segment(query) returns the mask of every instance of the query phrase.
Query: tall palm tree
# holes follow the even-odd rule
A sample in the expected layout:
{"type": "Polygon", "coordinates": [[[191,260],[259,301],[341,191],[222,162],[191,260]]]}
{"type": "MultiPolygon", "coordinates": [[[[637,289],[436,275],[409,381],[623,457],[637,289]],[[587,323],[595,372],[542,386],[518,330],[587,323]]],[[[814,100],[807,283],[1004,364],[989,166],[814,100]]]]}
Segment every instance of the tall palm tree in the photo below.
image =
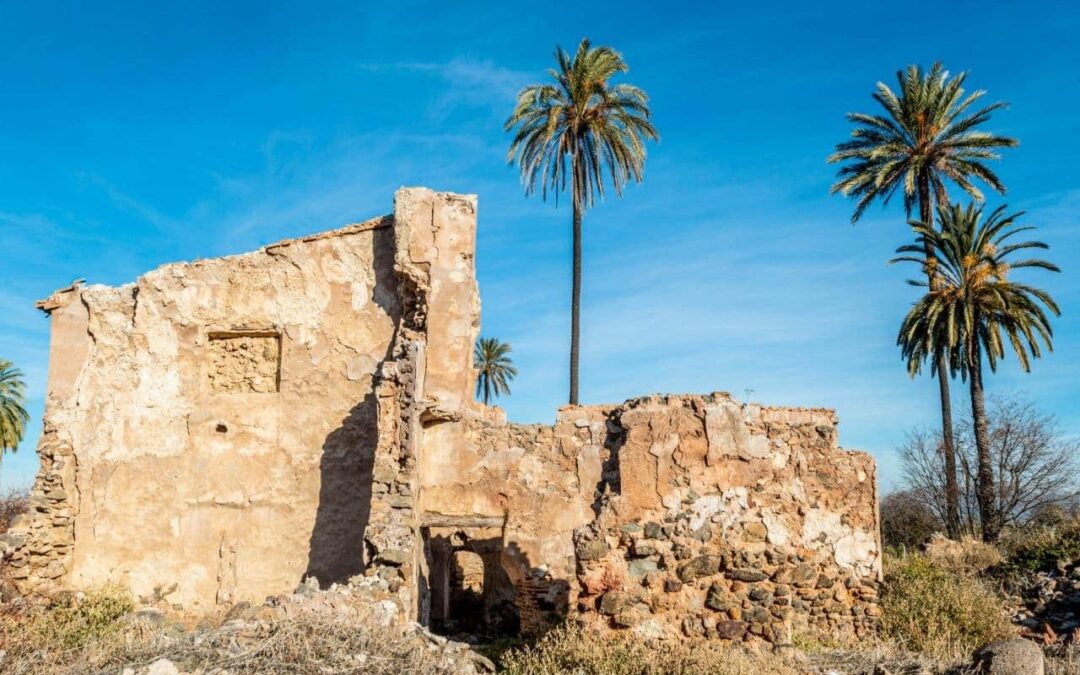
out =
{"type": "Polygon", "coordinates": [[[22,373],[9,361],[0,358],[0,463],[1,465],[4,453],[17,451],[18,446],[24,435],[29,416],[24,407],[25,403],[25,386],[22,373]]]}
{"type": "MultiPolygon", "coordinates": [[[[898,93],[880,81],[873,96],[884,110],[884,114],[849,113],[846,118],[856,125],[851,140],[838,144],[834,153],[828,157],[828,163],[842,163],[830,193],[841,193],[857,202],[850,221],[857,222],[871,203],[879,201],[886,205],[898,191],[902,193],[905,213],[910,220],[913,207],[918,206],[919,222],[933,229],[933,206],[945,207],[948,202],[946,183],[952,183],[977,200],[984,199],[975,182],[982,182],[1002,194],[1006,188],[986,161],[999,158],[996,148],[1017,146],[1018,140],[979,130],[993,112],[1007,106],[1003,101],[975,108],[985,92],[980,89],[965,96],[963,86],[967,73],[951,77],[938,61],[927,72],[914,65],[897,73],[898,93]]],[[[932,369],[938,378],[942,421],[943,452],[946,466],[946,525],[949,535],[955,538],[960,534],[959,497],[949,383],[943,363],[932,369]]],[[[934,250],[926,248],[926,255],[932,260],[934,250]]],[[[927,275],[933,274],[934,265],[927,266],[927,275]]]]}
{"type": "Polygon", "coordinates": [[[610,84],[610,78],[629,70],[621,55],[609,46],[594,47],[584,38],[573,57],[558,46],[556,50],[557,67],[548,71],[553,83],[528,85],[519,93],[514,111],[505,123],[506,130],[514,133],[507,157],[510,164],[517,162],[527,194],[533,194],[539,188],[545,200],[550,189],[557,201],[560,193],[570,190],[573,210],[573,268],[569,403],[578,404],[581,275],[582,261],[581,238],[582,217],[586,209],[594,205],[596,196],[603,198],[607,179],[618,197],[628,181],[642,182],[645,158],[645,141],[660,139],[651,121],[647,95],[640,88],[627,84],[610,84]]]}
{"type": "Polygon", "coordinates": [[[1028,249],[1048,249],[1047,245],[1038,241],[1009,242],[1014,235],[1033,228],[1014,225],[1022,213],[1004,215],[1004,206],[995,209],[984,222],[982,207],[973,203],[965,208],[957,204],[939,209],[940,232],[922,223],[912,223],[920,242],[898,248],[896,261],[913,261],[929,271],[930,282],[908,282],[929,288],[925,295],[915,303],[903,321],[898,340],[913,376],[929,358],[936,369],[944,364],[968,379],[977,453],[976,488],[983,538],[988,541],[997,540],[1003,521],[997,508],[984,401],[982,365],[984,358],[992,371],[996,371],[998,361],[1005,356],[1005,340],[1013,349],[1023,370],[1030,371],[1030,358],[1041,356],[1040,341],[1052,351],[1052,329],[1047,311],[1060,315],[1058,306],[1046,291],[1008,279],[1011,270],[1035,268],[1058,272],[1056,265],[1033,257],[1010,263],[1011,254],[1028,249]]]}
{"type": "Polygon", "coordinates": [[[509,382],[518,374],[509,355],[512,350],[511,346],[507,343],[500,342],[497,338],[486,338],[480,337],[474,346],[474,362],[479,374],[476,389],[476,394],[485,404],[489,404],[492,396],[509,395],[510,391],[509,382]]]}

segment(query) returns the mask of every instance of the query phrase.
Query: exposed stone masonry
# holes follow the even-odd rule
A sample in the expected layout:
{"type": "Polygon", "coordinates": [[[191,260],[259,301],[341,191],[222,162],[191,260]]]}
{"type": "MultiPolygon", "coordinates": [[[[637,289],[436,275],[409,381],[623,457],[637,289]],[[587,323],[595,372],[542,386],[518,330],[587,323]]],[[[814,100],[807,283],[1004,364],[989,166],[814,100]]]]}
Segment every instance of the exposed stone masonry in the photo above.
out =
{"type": "Polygon", "coordinates": [[[11,552],[11,558],[4,563],[10,566],[10,578],[29,592],[52,589],[66,572],[70,551],[74,542],[72,505],[65,490],[64,471],[71,459],[70,448],[65,448],[55,437],[55,433],[45,432],[38,448],[41,466],[31,491],[29,501],[31,513],[18,516],[12,521],[8,534],[0,536],[4,544],[11,552]]]}
{"type": "Polygon", "coordinates": [[[580,612],[614,628],[630,628],[646,636],[714,637],[789,643],[794,634],[862,637],[874,623],[879,567],[876,514],[859,504],[874,504],[873,461],[862,453],[846,453],[835,447],[835,419],[831,411],[769,408],[739,404],[725,393],[707,396],[651,397],[629,402],[609,413],[609,423],[623,440],[617,451],[622,488],[604,494],[597,519],[576,532],[580,612]]]}
{"type": "Polygon", "coordinates": [[[216,391],[231,392],[272,393],[278,390],[280,351],[280,338],[275,334],[265,335],[255,334],[227,335],[211,335],[208,342],[209,360],[208,379],[210,388],[216,391]]]}

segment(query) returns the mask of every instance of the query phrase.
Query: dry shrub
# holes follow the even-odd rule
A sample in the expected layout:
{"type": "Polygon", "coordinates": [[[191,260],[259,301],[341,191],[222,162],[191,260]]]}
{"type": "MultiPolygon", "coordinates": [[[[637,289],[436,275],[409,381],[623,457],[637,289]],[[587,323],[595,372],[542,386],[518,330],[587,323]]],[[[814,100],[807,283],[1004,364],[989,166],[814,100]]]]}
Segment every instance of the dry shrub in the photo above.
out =
{"type": "Polygon", "coordinates": [[[0,647],[4,660],[0,664],[0,671],[15,673],[50,672],[61,664],[65,655],[83,652],[112,651],[118,641],[123,642],[123,626],[119,619],[131,611],[134,605],[127,595],[109,587],[86,592],[61,594],[43,604],[27,605],[20,611],[5,611],[0,618],[0,647]]]}
{"type": "Polygon", "coordinates": [[[965,576],[981,575],[1004,561],[1002,553],[996,546],[971,537],[965,537],[959,541],[953,541],[941,536],[934,536],[926,546],[926,554],[929,559],[948,572],[965,576]]]}
{"type": "Polygon", "coordinates": [[[1008,620],[1004,601],[981,580],[965,570],[971,563],[957,563],[955,558],[949,558],[950,565],[943,564],[930,555],[916,554],[888,561],[881,603],[883,613],[880,624],[882,636],[897,642],[900,647],[942,660],[964,659],[975,649],[990,642],[1015,635],[1015,629],[1008,620]]]}
{"type": "Polygon", "coordinates": [[[604,634],[568,625],[551,630],[532,646],[511,650],[501,655],[502,672],[508,675],[561,675],[568,673],[583,675],[793,675],[800,672],[776,657],[754,654],[734,646],[719,642],[666,643],[660,648],[651,647],[635,636],[623,634],[604,634]]]}
{"type": "Polygon", "coordinates": [[[880,507],[881,535],[885,548],[916,549],[928,541],[934,534],[943,530],[944,526],[915,490],[894,491],[881,498],[880,507]]]}
{"type": "Polygon", "coordinates": [[[0,534],[7,532],[11,521],[14,517],[28,511],[29,506],[28,499],[28,495],[26,491],[9,491],[4,496],[0,496],[0,534]]]}

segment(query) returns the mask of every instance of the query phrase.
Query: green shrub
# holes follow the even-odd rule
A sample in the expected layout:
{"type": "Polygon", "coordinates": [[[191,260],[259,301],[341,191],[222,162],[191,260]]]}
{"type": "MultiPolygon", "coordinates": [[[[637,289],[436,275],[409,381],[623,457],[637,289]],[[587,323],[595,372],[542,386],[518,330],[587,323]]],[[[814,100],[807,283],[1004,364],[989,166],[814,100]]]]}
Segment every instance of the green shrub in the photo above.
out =
{"type": "Polygon", "coordinates": [[[1003,539],[1002,543],[1006,550],[1007,558],[1002,567],[1003,571],[1010,574],[1034,573],[1041,571],[1051,571],[1061,562],[1069,562],[1080,558],[1080,520],[1073,520],[1056,527],[1027,528],[1013,532],[1003,539]]]}
{"type": "Polygon", "coordinates": [[[84,593],[66,593],[52,602],[44,613],[34,618],[27,627],[47,646],[63,649],[78,649],[117,632],[120,627],[118,620],[133,610],[133,603],[127,595],[111,587],[84,593]]]}
{"type": "Polygon", "coordinates": [[[950,569],[926,555],[919,554],[889,561],[881,599],[882,616],[880,625],[883,636],[896,641],[905,648],[943,659],[955,658],[987,643],[1010,636],[1015,631],[1007,619],[1004,602],[979,579],[958,569],[950,569]]]}

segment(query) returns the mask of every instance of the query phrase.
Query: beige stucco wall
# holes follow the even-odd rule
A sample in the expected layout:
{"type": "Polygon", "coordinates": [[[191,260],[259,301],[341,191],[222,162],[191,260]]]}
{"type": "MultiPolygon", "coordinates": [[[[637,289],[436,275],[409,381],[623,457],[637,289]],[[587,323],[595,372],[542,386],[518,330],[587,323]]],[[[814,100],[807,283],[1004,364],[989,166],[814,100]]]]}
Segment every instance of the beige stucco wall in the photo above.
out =
{"type": "MultiPolygon", "coordinates": [[[[52,310],[53,331],[47,418],[61,444],[71,447],[76,462],[67,496],[74,513],[74,538],[65,583],[79,588],[117,581],[142,598],[170,588],[166,601],[192,611],[242,599],[260,600],[269,592],[291,590],[309,572],[325,580],[342,580],[362,570],[362,537],[370,506],[370,473],[376,435],[373,378],[390,345],[399,312],[393,270],[394,242],[389,219],[379,219],[313,239],[285,242],[252,254],[164,266],[121,288],[89,286],[70,293],[63,305],[52,310]],[[214,384],[214,341],[251,334],[280,343],[278,392],[232,391],[214,384]]],[[[253,358],[273,361],[269,349],[253,358]]]]}

